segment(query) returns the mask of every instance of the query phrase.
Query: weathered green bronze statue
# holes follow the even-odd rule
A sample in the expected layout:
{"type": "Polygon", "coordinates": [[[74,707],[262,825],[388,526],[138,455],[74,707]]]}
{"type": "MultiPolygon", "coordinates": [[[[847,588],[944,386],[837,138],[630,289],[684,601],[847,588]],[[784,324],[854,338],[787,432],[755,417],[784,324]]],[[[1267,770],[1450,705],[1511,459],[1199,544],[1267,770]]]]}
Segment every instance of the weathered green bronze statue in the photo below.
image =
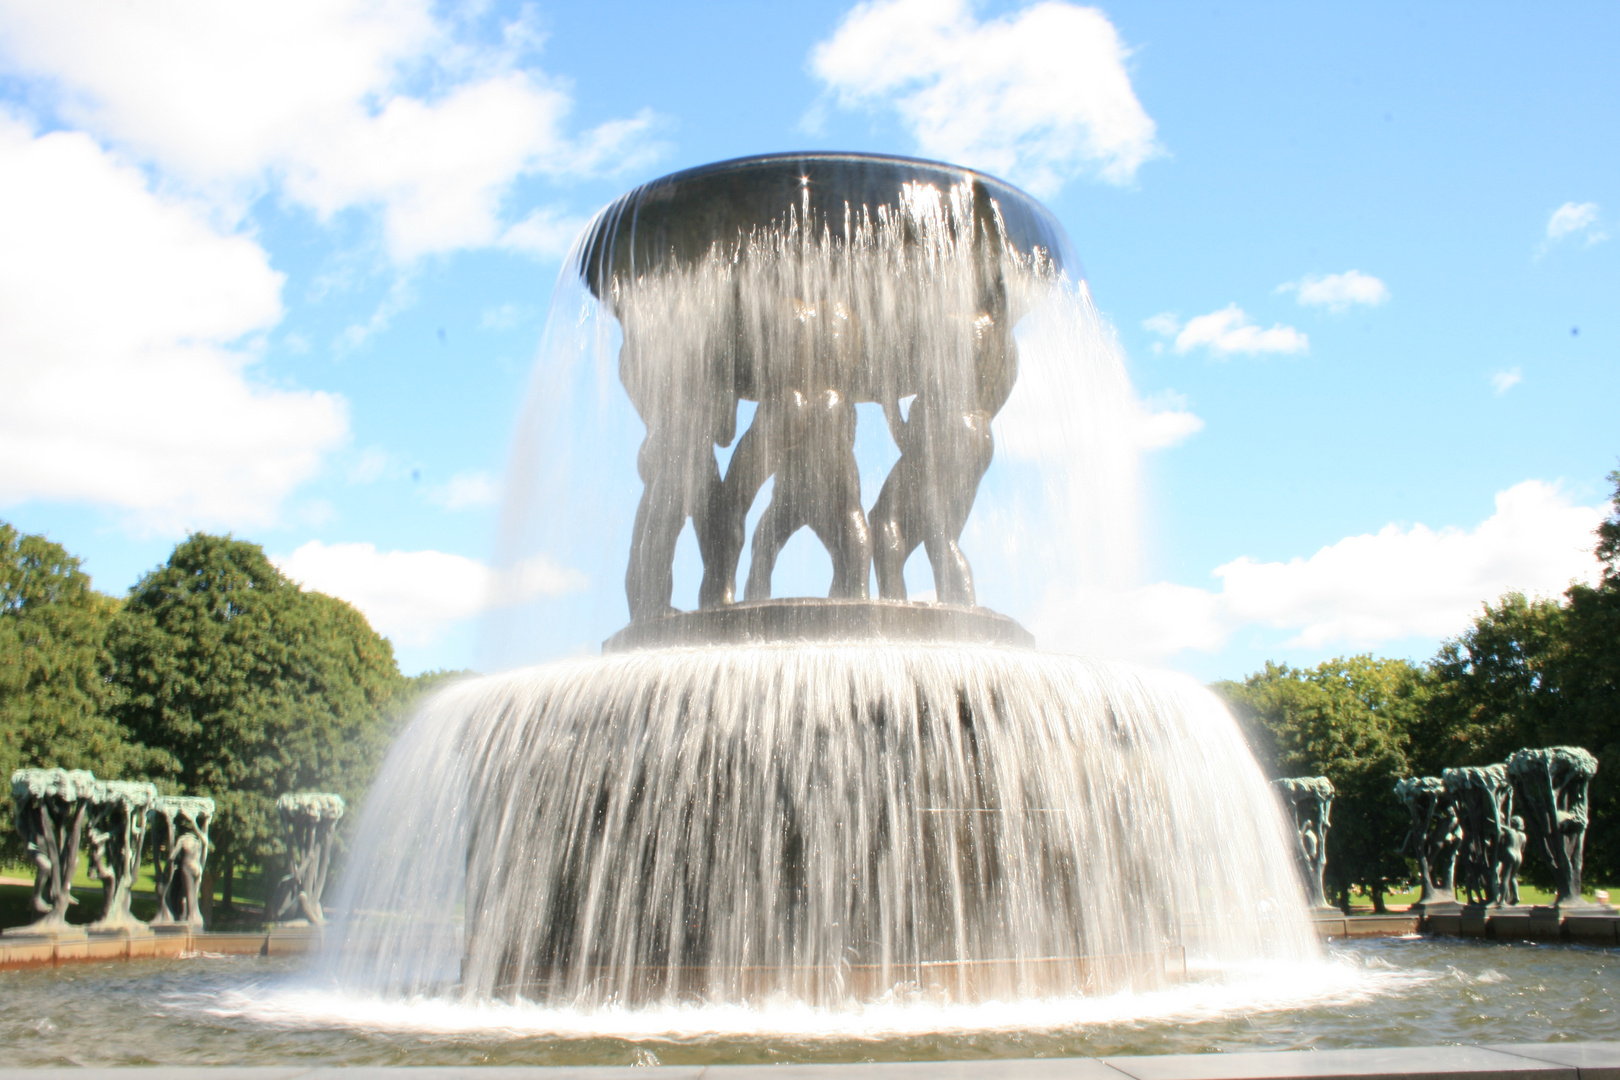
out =
{"type": "Polygon", "coordinates": [[[1565,747],[1517,750],[1510,758],[1505,768],[1523,804],[1529,834],[1551,866],[1556,887],[1555,907],[1582,906],[1581,887],[1585,833],[1588,822],[1588,786],[1597,769],[1597,758],[1581,747],[1565,747]]]}
{"type": "Polygon", "coordinates": [[[103,883],[104,901],[101,919],[90,925],[89,930],[145,931],[146,927],[132,916],[130,909],[131,890],[139,872],[143,845],[147,834],[149,813],[159,794],[152,783],[128,781],[96,781],[90,792],[86,836],[91,875],[103,883]]]}
{"type": "Polygon", "coordinates": [[[1462,833],[1460,855],[1463,883],[1470,904],[1500,906],[1507,902],[1504,896],[1504,864],[1511,839],[1513,794],[1505,763],[1486,766],[1473,766],[1445,769],[1442,775],[1445,792],[1456,807],[1462,833]]]}
{"type": "Polygon", "coordinates": [[[271,918],[278,921],[292,920],[318,926],[325,922],[321,902],[332,852],[334,829],[346,810],[344,800],[334,793],[283,794],[277,801],[277,811],[286,832],[288,871],[277,887],[270,906],[271,918]]]}
{"type": "Polygon", "coordinates": [[[1441,777],[1413,777],[1399,780],[1393,790],[1407,808],[1410,819],[1409,830],[1401,851],[1419,862],[1422,895],[1414,906],[1418,910],[1438,905],[1455,904],[1454,887],[1455,869],[1462,839],[1462,829],[1456,806],[1441,777]]]}
{"type": "Polygon", "coordinates": [[[155,887],[157,912],[150,925],[157,927],[188,927],[196,931],[205,928],[199,901],[200,884],[210,849],[208,832],[215,810],[214,799],[206,797],[159,796],[152,805],[150,817],[158,826],[154,850],[155,887]]]}
{"type": "Polygon", "coordinates": [[[1314,908],[1327,908],[1324,879],[1327,860],[1326,841],[1330,825],[1331,806],[1335,793],[1332,783],[1325,776],[1277,779],[1273,785],[1292,814],[1296,840],[1295,853],[1309,903],[1314,908]]]}
{"type": "Polygon", "coordinates": [[[13,772],[11,791],[17,826],[36,871],[31,907],[40,917],[36,922],[4,932],[23,934],[60,934],[69,929],[66,920],[67,907],[74,902],[69,888],[78,868],[81,833],[96,780],[90,772],[81,770],[26,768],[13,772]]]}

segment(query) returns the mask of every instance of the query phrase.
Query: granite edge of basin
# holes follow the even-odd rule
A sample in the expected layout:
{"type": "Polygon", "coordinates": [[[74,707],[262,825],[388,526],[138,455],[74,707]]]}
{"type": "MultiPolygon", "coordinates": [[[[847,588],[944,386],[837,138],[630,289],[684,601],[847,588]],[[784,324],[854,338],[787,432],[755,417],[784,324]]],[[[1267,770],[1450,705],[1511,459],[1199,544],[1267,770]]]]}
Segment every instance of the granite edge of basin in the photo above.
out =
{"type": "Polygon", "coordinates": [[[1469,1046],[1401,1047],[1307,1051],[1248,1051],[1232,1053],[802,1065],[632,1066],[197,1066],[0,1068],[0,1080],[129,1080],[159,1076],[181,1080],[573,1080],[780,1080],[860,1080],[917,1080],[933,1076],[948,1080],[1305,1080],[1511,1080],[1534,1075],[1538,1080],[1620,1080],[1620,1041],[1469,1046]]]}

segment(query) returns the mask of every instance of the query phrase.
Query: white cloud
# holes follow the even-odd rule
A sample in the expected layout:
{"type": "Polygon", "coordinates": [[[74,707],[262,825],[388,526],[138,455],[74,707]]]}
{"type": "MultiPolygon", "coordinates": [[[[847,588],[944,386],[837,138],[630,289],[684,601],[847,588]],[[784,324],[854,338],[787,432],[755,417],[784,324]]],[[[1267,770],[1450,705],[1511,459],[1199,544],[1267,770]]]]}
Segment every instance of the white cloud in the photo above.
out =
{"type": "Polygon", "coordinates": [[[288,493],[319,470],[323,454],[347,440],[347,405],[335,395],[256,385],[244,373],[255,357],[253,339],[280,321],[282,279],[252,238],[220,231],[205,208],[179,198],[152,194],[142,173],[116,160],[82,133],[58,132],[37,137],[25,124],[0,112],[0,386],[0,504],[41,498],[87,502],[129,511],[145,527],[256,526],[274,522],[288,493]]]}
{"type": "Polygon", "coordinates": [[[372,543],[324,543],[312,540],[286,556],[274,556],[272,561],[287,575],[305,587],[344,599],[364,613],[375,629],[401,644],[430,645],[449,626],[495,608],[514,606],[537,598],[582,591],[587,583],[584,574],[537,557],[502,575],[478,560],[438,551],[379,551],[372,543]]]}
{"type": "Polygon", "coordinates": [[[1151,317],[1143,321],[1142,326],[1151,332],[1164,337],[1174,337],[1180,330],[1180,323],[1178,318],[1172,313],[1165,312],[1151,317]]]}
{"type": "Polygon", "coordinates": [[[503,247],[545,258],[557,258],[566,254],[577,236],[589,222],[590,218],[565,214],[555,208],[547,207],[535,211],[506,229],[501,236],[500,242],[503,247]]]}
{"type": "Polygon", "coordinates": [[[1490,382],[1495,394],[1501,396],[1522,381],[1521,368],[1516,367],[1509,370],[1498,372],[1490,376],[1490,382]]]}
{"type": "Polygon", "coordinates": [[[1595,203],[1580,203],[1567,202],[1552,213],[1546,228],[1547,238],[1553,242],[1577,233],[1585,233],[1588,245],[1607,239],[1607,233],[1601,229],[1599,221],[1600,207],[1595,203]]]}
{"type": "Polygon", "coordinates": [[[1025,184],[1038,194],[1053,194],[1064,181],[1089,172],[1117,185],[1131,182],[1142,162],[1161,154],[1154,123],[1135,96],[1127,67],[1129,52],[1101,10],[1047,0],[1007,16],[979,21],[967,0],[877,0],[853,7],[830,39],[815,46],[809,67],[843,107],[888,107],[896,111],[924,154],[983,169],[1025,184]]]}
{"type": "Polygon", "coordinates": [[[1326,307],[1334,311],[1343,311],[1356,304],[1375,306],[1389,301],[1390,293],[1384,281],[1353,269],[1341,274],[1308,275],[1298,282],[1286,283],[1278,288],[1279,292],[1294,291],[1299,305],[1326,307]]]}
{"type": "Polygon", "coordinates": [[[475,471],[458,474],[452,477],[448,483],[430,493],[431,500],[448,509],[457,510],[492,505],[499,501],[502,491],[499,481],[487,472],[475,471]]]}
{"type": "Polygon", "coordinates": [[[568,129],[572,100],[567,85],[519,64],[509,50],[475,44],[426,0],[294,0],[255,4],[181,0],[122,5],[66,0],[45,4],[0,0],[6,28],[0,46],[9,65],[56,88],[60,113],[72,123],[157,165],[171,180],[239,210],[270,185],[323,218],[354,207],[378,212],[388,248],[397,258],[499,242],[505,231],[501,205],[517,178],[569,178],[639,164],[658,151],[650,138],[658,119],[646,112],[575,134],[568,129]]]}
{"type": "Polygon", "coordinates": [[[1560,594],[1574,580],[1595,580],[1594,533],[1607,507],[1575,505],[1556,485],[1527,480],[1497,494],[1494,514],[1472,529],[1386,526],[1376,533],[1348,537],[1304,557],[1265,563],[1244,556],[1214,569],[1220,591],[1162,582],[1088,604],[1085,619],[1109,627],[1107,641],[1088,640],[1086,628],[1063,625],[1060,611],[1049,612],[1042,639],[1077,639],[1082,646],[1144,659],[1158,659],[1182,649],[1216,651],[1244,627],[1265,627],[1293,634],[1284,646],[1319,650],[1375,648],[1384,643],[1417,637],[1443,638],[1461,633],[1482,604],[1513,590],[1549,596],[1560,594]]]}
{"type": "Polygon", "coordinates": [[[1219,356],[1228,356],[1233,354],[1296,353],[1308,351],[1308,336],[1294,328],[1279,323],[1266,330],[1250,322],[1246,314],[1234,303],[1218,311],[1192,318],[1183,327],[1173,315],[1161,314],[1146,320],[1143,325],[1151,331],[1165,337],[1174,336],[1174,351],[1184,354],[1198,348],[1204,348],[1219,356]]]}
{"type": "Polygon", "coordinates": [[[1144,450],[1167,449],[1178,445],[1203,429],[1204,421],[1188,409],[1186,399],[1181,395],[1167,393],[1152,396],[1139,404],[1137,434],[1139,447],[1144,450]]]}

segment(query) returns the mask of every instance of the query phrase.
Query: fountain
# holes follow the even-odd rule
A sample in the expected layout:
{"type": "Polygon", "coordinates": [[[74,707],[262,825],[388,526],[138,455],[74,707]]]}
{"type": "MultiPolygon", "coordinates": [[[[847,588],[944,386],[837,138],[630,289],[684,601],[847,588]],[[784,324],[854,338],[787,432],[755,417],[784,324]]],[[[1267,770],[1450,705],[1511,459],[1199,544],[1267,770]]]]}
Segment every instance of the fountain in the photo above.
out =
{"type": "MultiPolygon", "coordinates": [[[[541,371],[541,384],[626,396],[645,430],[634,463],[643,485],[628,537],[624,627],[596,655],[460,682],[432,698],[396,745],[364,810],[348,872],[336,974],[352,992],[527,1000],[570,1009],[787,1003],[839,1011],[882,1000],[970,1003],[1158,988],[1194,966],[1311,958],[1317,950],[1281,813],[1228,713],[1207,691],[1181,676],[1039,651],[1022,625],[983,606],[965,538],[981,487],[995,481],[999,420],[1021,378],[1112,362],[1060,228],[1039,204],[1000,181],[949,165],[860,155],[802,154],[743,159],[675,174],[626,194],[596,218],[570,256],[552,323],[581,343],[568,372],[541,371]],[[832,565],[826,598],[777,597],[784,545],[807,527],[832,565]],[[878,414],[897,454],[870,502],[856,448],[862,407],[878,414]],[[702,563],[695,611],[674,609],[681,534],[689,527],[702,563]],[[905,563],[920,548],[933,574],[932,598],[911,599],[905,563]],[[1032,343],[1019,326],[1083,327],[1032,343]]],[[[593,523],[537,486],[546,518],[581,534],[593,523]]],[[[567,388],[553,395],[585,423],[593,408],[567,388]]],[[[1048,411],[1083,414],[1086,402],[1057,400],[1048,411]]],[[[990,521],[1005,541],[1019,538],[1016,523],[990,521]]],[[[575,468],[591,447],[548,461],[575,468]]]]}

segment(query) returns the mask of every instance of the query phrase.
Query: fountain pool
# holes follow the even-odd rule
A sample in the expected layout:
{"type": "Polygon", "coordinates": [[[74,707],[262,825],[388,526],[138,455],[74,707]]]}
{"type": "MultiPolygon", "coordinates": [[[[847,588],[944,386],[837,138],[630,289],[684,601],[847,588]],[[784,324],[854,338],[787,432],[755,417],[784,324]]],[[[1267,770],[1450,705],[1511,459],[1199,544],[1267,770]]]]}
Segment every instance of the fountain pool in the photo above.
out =
{"type": "Polygon", "coordinates": [[[802,1008],[579,1013],[522,1003],[458,1004],[360,998],[311,981],[304,963],[289,960],[198,959],[0,973],[0,1037],[10,1067],[61,1065],[212,1064],[255,1065],[589,1065],[926,1060],[1620,1039],[1620,954],[1575,946],[1486,943],[1435,939],[1390,939],[1331,946],[1322,964],[1190,982],[1159,992],[957,1009],[880,1002],[853,1014],[833,1015],[802,1008]]]}

